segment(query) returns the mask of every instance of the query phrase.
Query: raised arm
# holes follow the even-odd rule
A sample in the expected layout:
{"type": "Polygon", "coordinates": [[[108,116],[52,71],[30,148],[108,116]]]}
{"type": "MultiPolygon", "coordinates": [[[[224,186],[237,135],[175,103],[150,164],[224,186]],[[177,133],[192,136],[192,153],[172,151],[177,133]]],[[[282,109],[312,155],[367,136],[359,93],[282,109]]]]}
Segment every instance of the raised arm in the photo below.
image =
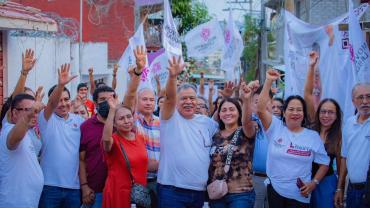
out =
{"type": "Polygon", "coordinates": [[[209,80],[208,87],[209,85],[209,92],[208,96],[209,108],[210,109],[209,112],[212,113],[214,112],[213,98],[214,92],[214,80],[209,80]]]}
{"type": "Polygon", "coordinates": [[[158,74],[154,76],[156,83],[157,96],[160,97],[161,95],[160,96],[161,92],[161,89],[160,78],[158,74]]]}
{"type": "Polygon", "coordinates": [[[112,131],[113,133],[113,125],[116,108],[118,104],[118,99],[112,97],[108,99],[109,109],[109,111],[107,119],[106,119],[103,131],[102,139],[103,147],[104,151],[109,152],[110,152],[111,149],[113,144],[112,131]]]}
{"type": "Polygon", "coordinates": [[[124,96],[123,104],[128,107],[132,110],[134,110],[137,90],[139,86],[141,78],[141,75],[146,64],[146,57],[147,55],[145,50],[143,46],[138,47],[134,50],[134,54],[136,59],[136,68],[131,68],[131,66],[129,70],[130,78],[130,83],[126,92],[124,96]]]}
{"type": "Polygon", "coordinates": [[[270,90],[273,82],[279,79],[280,75],[276,70],[270,69],[266,72],[266,79],[261,92],[258,99],[257,109],[257,113],[259,118],[261,121],[264,128],[264,129],[268,129],[270,127],[272,120],[272,115],[267,109],[267,105],[270,100],[269,93],[270,90]]]}
{"type": "Polygon", "coordinates": [[[48,100],[47,107],[46,105],[44,113],[44,118],[48,121],[54,111],[58,105],[59,101],[64,89],[65,85],[66,85],[72,80],[77,77],[77,75],[71,76],[70,75],[70,64],[63,64],[59,70],[58,71],[58,83],[57,85],[51,94],[48,100]]]}
{"type": "Polygon", "coordinates": [[[313,93],[314,83],[314,78],[315,68],[317,67],[318,61],[318,53],[314,51],[311,51],[309,55],[310,60],[308,69],[307,76],[304,89],[304,100],[306,101],[307,107],[308,117],[311,123],[315,118],[315,114],[316,110],[314,106],[314,97],[312,93],[313,93]]]}
{"type": "Polygon", "coordinates": [[[239,94],[243,101],[242,114],[242,119],[243,131],[247,138],[254,138],[256,131],[254,123],[252,120],[252,91],[243,81],[240,85],[240,90],[239,94]]]}
{"type": "Polygon", "coordinates": [[[161,109],[161,119],[166,120],[170,119],[175,110],[176,104],[177,93],[176,90],[177,80],[177,76],[181,73],[185,66],[186,65],[181,63],[181,55],[176,61],[176,57],[172,57],[172,60],[169,60],[169,65],[168,69],[169,71],[169,76],[166,85],[166,96],[163,105],[163,109],[161,109]]]}
{"type": "Polygon", "coordinates": [[[202,71],[200,74],[200,79],[199,92],[200,96],[204,96],[205,90],[204,84],[205,86],[204,74],[202,71]]]}
{"type": "Polygon", "coordinates": [[[33,104],[32,108],[25,116],[20,119],[19,120],[8,134],[6,143],[9,150],[15,150],[26,134],[28,130],[31,126],[30,125],[31,120],[35,118],[35,114],[36,115],[42,110],[43,106],[42,101],[41,103],[42,98],[42,94],[40,97],[36,97],[35,103],[33,104]]]}
{"type": "Polygon", "coordinates": [[[34,51],[31,49],[27,49],[25,53],[22,53],[22,70],[19,78],[13,93],[12,94],[13,98],[14,97],[19,94],[24,92],[25,83],[26,83],[27,76],[29,73],[33,68],[35,64],[36,60],[34,57],[34,51]]]}
{"type": "Polygon", "coordinates": [[[95,90],[96,86],[95,84],[93,72],[93,68],[89,68],[88,70],[89,74],[90,88],[90,94],[92,97],[95,90]]]}
{"type": "Polygon", "coordinates": [[[112,83],[112,89],[115,90],[117,85],[117,79],[116,77],[118,69],[118,64],[114,64],[113,72],[112,83]]]}

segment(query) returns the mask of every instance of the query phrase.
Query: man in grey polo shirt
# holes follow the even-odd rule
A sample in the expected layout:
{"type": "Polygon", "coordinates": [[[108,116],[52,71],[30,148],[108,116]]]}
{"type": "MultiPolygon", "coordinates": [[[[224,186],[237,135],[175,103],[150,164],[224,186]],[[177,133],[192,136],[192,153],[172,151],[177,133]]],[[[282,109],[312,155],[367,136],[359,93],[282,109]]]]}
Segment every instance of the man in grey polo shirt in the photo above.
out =
{"type": "Polygon", "coordinates": [[[335,197],[335,205],[343,205],[343,193],[346,175],[348,170],[349,181],[346,204],[347,207],[365,207],[364,200],[366,189],[367,177],[370,161],[370,83],[361,83],[355,85],[352,91],[352,101],[356,108],[358,113],[354,116],[349,118],[345,123],[342,133],[342,156],[339,180],[335,197]]]}

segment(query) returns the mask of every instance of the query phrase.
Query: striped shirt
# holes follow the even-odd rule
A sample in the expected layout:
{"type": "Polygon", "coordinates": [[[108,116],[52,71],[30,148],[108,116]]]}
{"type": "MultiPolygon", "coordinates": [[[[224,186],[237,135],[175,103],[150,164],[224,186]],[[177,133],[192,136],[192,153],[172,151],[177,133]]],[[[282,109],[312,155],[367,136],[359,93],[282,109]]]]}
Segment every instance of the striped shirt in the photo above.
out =
{"type": "MultiPolygon", "coordinates": [[[[148,124],[141,113],[136,113],[136,124],[137,132],[143,136],[146,146],[148,157],[149,159],[153,159],[159,161],[160,153],[160,121],[158,117],[153,115],[152,116],[151,120],[148,124]]],[[[148,178],[151,178],[156,177],[156,173],[152,173],[148,172],[148,178]]]]}

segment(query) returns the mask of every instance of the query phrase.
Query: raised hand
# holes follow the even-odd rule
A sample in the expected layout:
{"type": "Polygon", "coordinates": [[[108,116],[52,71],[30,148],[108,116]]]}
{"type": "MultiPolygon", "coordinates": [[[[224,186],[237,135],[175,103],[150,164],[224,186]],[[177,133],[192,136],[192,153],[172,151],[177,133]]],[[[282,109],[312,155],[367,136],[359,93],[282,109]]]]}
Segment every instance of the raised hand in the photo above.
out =
{"type": "Polygon", "coordinates": [[[134,75],[134,70],[137,68],[134,66],[130,65],[128,69],[128,73],[131,79],[133,79],[131,78],[136,75],[134,75]]]}
{"type": "Polygon", "coordinates": [[[260,80],[256,80],[249,82],[247,86],[247,87],[251,89],[253,93],[257,91],[260,86],[259,81],[260,80]]]}
{"type": "Polygon", "coordinates": [[[309,65],[312,69],[314,67],[316,68],[318,61],[319,57],[318,52],[314,51],[311,51],[309,55],[309,60],[310,58],[309,65]]]}
{"type": "Polygon", "coordinates": [[[143,69],[144,69],[146,64],[146,60],[147,54],[144,48],[144,46],[137,46],[135,50],[134,48],[134,53],[136,60],[137,71],[135,72],[140,73],[141,73],[143,69]]]}
{"type": "Polygon", "coordinates": [[[22,72],[26,74],[34,67],[36,60],[34,57],[34,51],[31,49],[26,49],[25,55],[23,52],[22,55],[22,72]]]}
{"type": "Polygon", "coordinates": [[[113,71],[113,76],[116,76],[118,69],[118,64],[114,64],[113,71]]]}
{"type": "Polygon", "coordinates": [[[239,95],[244,101],[250,99],[252,96],[253,92],[251,88],[247,86],[245,82],[243,82],[240,84],[240,88],[239,95]]]}
{"type": "Polygon", "coordinates": [[[88,69],[89,75],[92,75],[93,73],[93,68],[92,67],[88,69]]]}
{"type": "Polygon", "coordinates": [[[224,89],[223,90],[219,90],[219,93],[224,97],[231,97],[233,93],[235,87],[233,82],[231,81],[227,81],[229,82],[225,82],[224,87],[224,89]]]}
{"type": "Polygon", "coordinates": [[[108,98],[107,102],[108,102],[110,109],[116,109],[119,104],[118,96],[114,97],[116,98],[112,97],[108,98]]]}
{"type": "Polygon", "coordinates": [[[279,72],[273,69],[268,69],[268,71],[266,73],[266,79],[268,80],[275,81],[279,79],[280,78],[280,74],[278,73],[279,72]]]}
{"type": "Polygon", "coordinates": [[[214,90],[214,80],[209,80],[208,84],[209,86],[209,92],[213,94],[214,90]]]}
{"type": "Polygon", "coordinates": [[[63,64],[59,70],[58,71],[58,84],[63,85],[63,86],[67,84],[73,79],[77,77],[77,75],[71,76],[70,75],[70,64],[63,64]]]}
{"type": "Polygon", "coordinates": [[[169,62],[169,67],[167,68],[169,71],[169,73],[170,77],[174,78],[178,76],[183,70],[185,68],[185,64],[183,63],[181,63],[181,57],[180,55],[176,61],[176,59],[173,55],[172,60],[167,61],[169,62]]]}
{"type": "Polygon", "coordinates": [[[43,87],[41,86],[39,86],[36,91],[35,98],[36,103],[38,101],[42,102],[42,100],[44,96],[45,95],[43,91],[43,87]]]}

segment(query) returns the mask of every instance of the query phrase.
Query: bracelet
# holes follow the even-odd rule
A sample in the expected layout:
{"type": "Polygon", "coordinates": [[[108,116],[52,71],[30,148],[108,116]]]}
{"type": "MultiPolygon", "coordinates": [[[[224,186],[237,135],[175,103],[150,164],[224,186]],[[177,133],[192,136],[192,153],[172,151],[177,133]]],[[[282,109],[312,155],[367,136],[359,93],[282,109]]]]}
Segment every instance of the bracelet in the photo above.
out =
{"type": "Polygon", "coordinates": [[[80,188],[81,187],[85,185],[88,185],[87,181],[86,183],[84,183],[80,184],[80,188]]]}
{"type": "Polygon", "coordinates": [[[136,71],[136,67],[133,71],[135,75],[140,76],[141,76],[142,72],[138,73],[136,71]]]}
{"type": "Polygon", "coordinates": [[[343,190],[339,188],[337,188],[335,192],[338,193],[336,192],[341,192],[343,190]]]}
{"type": "Polygon", "coordinates": [[[21,73],[21,75],[27,76],[28,74],[28,72],[24,70],[22,70],[21,73]]]}
{"type": "Polygon", "coordinates": [[[313,179],[313,182],[317,185],[319,185],[319,180],[315,179],[313,179]]]}

